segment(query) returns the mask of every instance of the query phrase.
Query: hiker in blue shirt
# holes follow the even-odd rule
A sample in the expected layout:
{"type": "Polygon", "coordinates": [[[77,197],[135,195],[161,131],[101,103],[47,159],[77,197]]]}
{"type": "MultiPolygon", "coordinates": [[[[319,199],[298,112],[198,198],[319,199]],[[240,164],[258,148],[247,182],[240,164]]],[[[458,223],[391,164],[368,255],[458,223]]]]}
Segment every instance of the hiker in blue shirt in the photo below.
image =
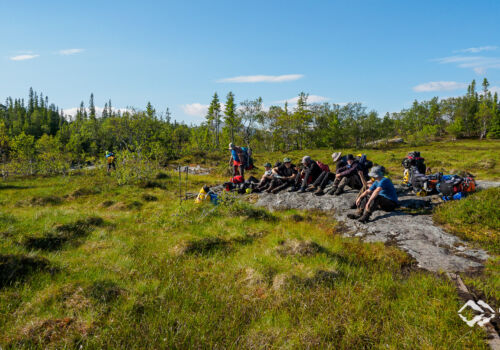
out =
{"type": "Polygon", "coordinates": [[[355,214],[348,214],[348,218],[355,219],[363,223],[367,223],[373,211],[378,210],[383,210],[389,212],[394,210],[398,205],[398,200],[396,191],[390,179],[384,177],[385,169],[381,166],[374,166],[370,171],[368,175],[374,178],[375,180],[371,187],[360,195],[356,201],[357,210],[355,214]]]}

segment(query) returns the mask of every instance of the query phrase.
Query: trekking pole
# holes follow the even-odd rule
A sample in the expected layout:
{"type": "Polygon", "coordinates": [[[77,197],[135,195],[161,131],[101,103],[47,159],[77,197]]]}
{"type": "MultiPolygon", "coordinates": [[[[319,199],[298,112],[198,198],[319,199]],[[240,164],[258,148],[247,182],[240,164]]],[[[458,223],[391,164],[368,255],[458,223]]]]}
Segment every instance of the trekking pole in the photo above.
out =
{"type": "Polygon", "coordinates": [[[178,168],[179,174],[179,192],[180,206],[182,203],[182,189],[181,172],[181,167],[179,164],[178,168]]]}
{"type": "Polygon", "coordinates": [[[185,197],[186,201],[188,199],[187,197],[188,181],[189,166],[186,166],[185,171],[186,172],[185,179],[185,197]]]}

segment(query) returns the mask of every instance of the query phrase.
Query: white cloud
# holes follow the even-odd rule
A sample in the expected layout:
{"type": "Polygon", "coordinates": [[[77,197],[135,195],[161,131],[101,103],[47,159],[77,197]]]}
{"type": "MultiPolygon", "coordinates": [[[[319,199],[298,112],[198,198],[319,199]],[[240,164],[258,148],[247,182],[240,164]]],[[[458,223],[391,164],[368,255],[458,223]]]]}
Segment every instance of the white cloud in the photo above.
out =
{"type": "Polygon", "coordinates": [[[489,89],[490,92],[491,90],[491,93],[493,96],[495,92],[496,93],[500,95],[500,86],[490,86],[489,89]]]}
{"type": "Polygon", "coordinates": [[[452,56],[441,58],[433,60],[443,64],[455,64],[461,68],[469,68],[473,70],[478,74],[485,74],[487,69],[500,69],[500,57],[471,56],[464,56],[458,55],[456,56],[452,56]]]}
{"type": "Polygon", "coordinates": [[[217,82],[222,83],[259,83],[263,82],[268,83],[277,83],[297,80],[302,78],[305,76],[301,74],[290,74],[286,75],[260,75],[244,76],[240,76],[228,78],[217,80],[217,82]]]}
{"type": "Polygon", "coordinates": [[[412,88],[416,92],[420,92],[441,91],[445,91],[461,89],[467,87],[467,84],[458,82],[450,81],[438,81],[434,82],[431,82],[420,84],[412,88]]]}
{"type": "MultiPolygon", "coordinates": [[[[78,107],[74,107],[72,108],[64,109],[63,111],[65,116],[69,116],[73,117],[76,116],[77,112],[80,108],[78,107]]],[[[128,111],[132,111],[131,109],[127,108],[116,108],[112,107],[112,111],[117,112],[123,113],[128,111]]],[[[104,109],[104,108],[96,106],[96,108],[95,106],[97,116],[101,116],[104,109]]],[[[87,107],[86,109],[87,113],[89,113],[89,109],[87,107]]]]}
{"type": "Polygon", "coordinates": [[[64,49],[57,52],[61,55],[72,55],[83,52],[84,50],[85,49],[78,48],[75,48],[71,49],[64,49]]]}
{"type": "Polygon", "coordinates": [[[200,117],[204,117],[207,113],[209,105],[206,105],[198,103],[191,103],[193,104],[189,104],[181,105],[181,108],[186,115],[200,117]]]}
{"type": "Polygon", "coordinates": [[[482,46],[480,47],[475,47],[459,50],[453,51],[456,53],[476,53],[484,51],[492,51],[497,49],[499,47],[495,46],[482,46]]]}
{"type": "MultiPolygon", "coordinates": [[[[315,95],[309,95],[307,99],[307,102],[310,103],[320,103],[325,102],[330,100],[331,99],[326,97],[315,95]]],[[[299,98],[298,96],[296,97],[284,100],[278,101],[276,102],[279,103],[283,103],[287,102],[289,104],[296,104],[299,98]]]]}
{"type": "Polygon", "coordinates": [[[10,60],[17,61],[28,60],[33,59],[40,56],[37,54],[22,54],[24,55],[19,55],[10,57],[10,60]]]}

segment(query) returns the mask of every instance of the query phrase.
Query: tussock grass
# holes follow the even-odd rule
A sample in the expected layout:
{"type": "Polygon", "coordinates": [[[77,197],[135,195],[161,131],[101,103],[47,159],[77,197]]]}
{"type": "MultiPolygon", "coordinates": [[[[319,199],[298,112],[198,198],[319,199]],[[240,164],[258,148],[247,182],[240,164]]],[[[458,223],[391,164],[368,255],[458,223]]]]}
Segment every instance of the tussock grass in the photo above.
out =
{"type": "MultiPolygon", "coordinates": [[[[0,190],[1,194],[19,199],[70,193],[80,188],[100,187],[101,192],[61,203],[57,207],[29,206],[18,207],[7,201],[0,202],[0,232],[8,232],[0,241],[0,254],[7,256],[33,256],[59,268],[55,275],[36,269],[4,286],[0,295],[0,343],[3,348],[218,348],[316,348],[329,349],[384,348],[463,348],[486,349],[483,330],[469,327],[455,314],[461,303],[451,282],[430,273],[409,269],[413,260],[395,247],[369,243],[342,237],[342,230],[329,213],[286,211],[272,213],[244,202],[228,200],[219,205],[197,205],[192,201],[179,202],[174,177],[157,180],[167,189],[149,188],[147,193],[158,198],[134,210],[112,210],[115,203],[131,203],[144,194],[144,189],[137,186],[119,186],[103,173],[91,172],[86,176],[15,180],[0,190]],[[79,244],[55,250],[38,249],[34,256],[29,247],[19,244],[30,232],[51,232],[55,234],[76,234],[79,244]],[[279,254],[286,242],[313,242],[314,254],[279,254]]],[[[202,183],[221,182],[220,178],[198,175],[189,190],[196,192],[202,183]]]]}
{"type": "Polygon", "coordinates": [[[491,188],[473,194],[459,201],[453,201],[442,204],[436,210],[434,214],[434,220],[438,223],[444,225],[448,231],[468,241],[476,242],[485,247],[493,253],[500,254],[500,188],[491,188]]]}

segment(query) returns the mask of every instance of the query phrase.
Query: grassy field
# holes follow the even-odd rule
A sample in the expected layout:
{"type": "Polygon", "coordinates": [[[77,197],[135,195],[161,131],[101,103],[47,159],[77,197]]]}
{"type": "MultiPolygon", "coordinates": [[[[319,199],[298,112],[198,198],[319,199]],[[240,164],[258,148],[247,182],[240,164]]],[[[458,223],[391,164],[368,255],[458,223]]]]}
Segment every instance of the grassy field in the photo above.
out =
{"type": "MultiPolygon", "coordinates": [[[[487,349],[484,332],[478,327],[470,328],[458,318],[457,311],[463,303],[458,297],[454,285],[442,276],[417,270],[408,255],[392,246],[365,243],[341,236],[343,228],[334,221],[329,213],[289,211],[271,213],[230,197],[220,206],[196,205],[190,200],[179,205],[175,177],[156,180],[146,188],[135,186],[117,186],[113,178],[96,171],[67,177],[14,179],[0,183],[0,345],[4,348],[193,348],[280,348],[487,349]]],[[[499,278],[493,262],[485,274],[466,282],[496,298],[491,279],[499,278]]],[[[191,176],[190,191],[196,192],[203,184],[222,181],[220,176],[191,176]]],[[[389,159],[391,153],[367,151],[376,162],[389,159]]],[[[329,153],[314,150],[311,155],[328,161],[329,153]]],[[[488,159],[492,150],[469,150],[471,157],[478,152],[488,159]]],[[[455,217],[444,212],[443,224],[454,222],[455,217]]],[[[493,168],[491,179],[499,177],[496,163],[493,168]]],[[[388,166],[395,171],[400,162],[396,160],[388,166]]],[[[399,150],[394,157],[403,156],[406,150],[399,150]]],[[[484,241],[464,236],[482,245],[484,241]]],[[[455,163],[447,157],[443,162],[455,163]]]]}

